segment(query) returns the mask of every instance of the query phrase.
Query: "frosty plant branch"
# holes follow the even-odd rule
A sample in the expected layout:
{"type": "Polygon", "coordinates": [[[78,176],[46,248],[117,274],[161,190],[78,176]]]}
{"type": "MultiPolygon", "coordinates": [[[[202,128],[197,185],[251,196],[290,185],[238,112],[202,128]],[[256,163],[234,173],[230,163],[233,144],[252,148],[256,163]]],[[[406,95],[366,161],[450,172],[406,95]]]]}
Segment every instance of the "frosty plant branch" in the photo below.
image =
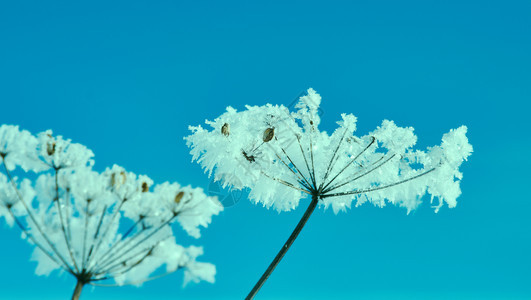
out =
{"type": "Polygon", "coordinates": [[[274,259],[246,298],[247,299],[252,299],[260,289],[265,282],[269,277],[276,267],[280,262],[291,246],[299,234],[316,207],[318,202],[318,197],[312,196],[311,202],[301,219],[286,242],[280,250],[274,259]]]}
{"type": "Polygon", "coordinates": [[[9,225],[16,224],[22,231],[25,237],[35,248],[31,259],[38,263],[36,271],[37,275],[47,275],[55,269],[61,269],[75,277],[77,282],[71,299],[78,299],[84,286],[88,284],[105,286],[131,284],[138,285],[183,269],[185,274],[184,284],[190,281],[214,281],[215,266],[194,260],[203,252],[201,247],[190,246],[186,248],[176,243],[172,225],[177,222],[191,237],[200,238],[199,226],[207,227],[212,217],[222,211],[222,206],[215,198],[207,197],[202,190],[166,182],[155,186],[147,176],[139,176],[115,165],[101,173],[92,170],[93,163],[91,151],[82,145],[64,139],[60,136],[54,137],[50,130],[34,136],[16,126],[2,125],[0,129],[0,155],[3,171],[0,175],[0,217],[4,217],[9,225]],[[12,174],[30,175],[26,179],[20,180],[12,174]],[[159,271],[162,266],[167,267],[165,272],[159,271]],[[100,283],[111,280],[115,283],[100,283]]]}
{"type": "Polygon", "coordinates": [[[394,122],[386,120],[375,130],[364,136],[355,136],[357,117],[343,113],[336,129],[330,134],[319,130],[320,118],[318,114],[321,98],[313,89],[309,89],[308,94],[300,98],[293,113],[282,105],[246,106],[246,110],[239,112],[229,106],[226,112],[213,121],[206,121],[209,129],[198,126],[190,126],[192,134],[185,138],[193,156],[208,173],[227,186],[237,189],[249,188],[249,200],[280,211],[288,211],[297,207],[301,199],[311,196],[311,202],[306,212],[287,241],[246,298],[253,298],[293,243],[317,205],[327,208],[331,207],[336,214],[351,207],[352,201],[357,206],[369,201],[380,208],[389,203],[405,207],[408,213],[419,205],[423,196],[427,193],[431,194],[431,204],[436,197],[439,201],[434,206],[436,213],[445,202],[450,208],[456,206],[456,199],[460,194],[460,182],[462,175],[458,170],[462,162],[473,152],[466,136],[467,127],[462,126],[443,135],[441,146],[428,147],[427,151],[413,150],[417,139],[411,127],[398,127],[394,122]]]}

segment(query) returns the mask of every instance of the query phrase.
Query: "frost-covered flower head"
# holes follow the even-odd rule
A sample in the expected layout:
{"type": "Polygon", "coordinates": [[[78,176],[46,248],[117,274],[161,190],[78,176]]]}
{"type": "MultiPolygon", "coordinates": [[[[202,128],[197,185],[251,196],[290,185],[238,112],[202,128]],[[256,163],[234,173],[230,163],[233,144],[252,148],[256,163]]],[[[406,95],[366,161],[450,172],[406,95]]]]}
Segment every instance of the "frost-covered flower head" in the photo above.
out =
{"type": "Polygon", "coordinates": [[[317,199],[326,207],[331,206],[336,213],[350,207],[353,200],[357,206],[368,201],[378,206],[384,206],[387,201],[407,208],[408,212],[418,206],[426,192],[437,198],[436,211],[445,203],[453,208],[460,193],[459,183],[462,176],[458,169],[461,164],[472,153],[472,147],[468,142],[465,125],[444,134],[441,146],[435,146],[423,151],[413,149],[417,139],[411,127],[399,127],[392,121],[384,120],[377,129],[364,136],[354,136],[357,118],[350,114],[342,114],[336,130],[330,134],[319,130],[320,118],[318,112],[322,97],[310,88],[307,94],[300,98],[295,111],[290,111],[282,105],[246,106],[246,110],[240,112],[229,106],[226,112],[213,121],[205,121],[209,128],[190,126],[192,134],[185,138],[193,156],[206,170],[225,185],[238,189],[250,188],[250,199],[283,212],[297,207],[300,199],[309,195],[317,199]]]}
{"type": "Polygon", "coordinates": [[[177,222],[191,237],[200,238],[199,226],[207,227],[212,217],[222,211],[222,205],[214,198],[206,196],[202,189],[167,182],[157,185],[147,176],[137,175],[116,165],[100,173],[92,170],[93,153],[84,146],[53,135],[50,130],[34,136],[26,131],[20,131],[17,126],[1,125],[0,130],[0,158],[4,172],[0,172],[0,217],[4,216],[9,224],[16,223],[23,231],[27,240],[36,246],[32,259],[38,262],[36,274],[48,274],[55,269],[61,269],[75,276],[80,283],[85,284],[113,279],[117,284],[140,284],[148,279],[156,270],[165,265],[168,274],[180,268],[185,270],[185,282],[204,280],[214,282],[215,265],[194,260],[203,252],[202,247],[185,247],[176,243],[172,225],[177,222]],[[18,167],[37,173],[33,181],[26,179],[21,181],[11,173],[18,167]]]}

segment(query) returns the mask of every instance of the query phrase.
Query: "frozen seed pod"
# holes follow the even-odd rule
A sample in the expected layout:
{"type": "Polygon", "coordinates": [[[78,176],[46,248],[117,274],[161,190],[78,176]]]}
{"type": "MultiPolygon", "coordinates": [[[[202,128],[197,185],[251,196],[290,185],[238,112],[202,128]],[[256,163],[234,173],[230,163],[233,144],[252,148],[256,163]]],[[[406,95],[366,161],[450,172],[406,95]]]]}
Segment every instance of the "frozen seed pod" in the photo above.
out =
{"type": "Polygon", "coordinates": [[[181,191],[175,196],[174,201],[177,204],[179,204],[182,199],[184,195],[184,193],[185,192],[181,191]]]}
{"type": "Polygon", "coordinates": [[[263,136],[263,142],[268,142],[272,140],[274,136],[274,128],[268,128],[264,131],[263,136]]]}
{"type": "Polygon", "coordinates": [[[144,193],[149,191],[149,187],[147,183],[145,182],[143,182],[142,185],[142,192],[144,193]]]}
{"type": "Polygon", "coordinates": [[[47,154],[50,156],[54,154],[55,152],[56,144],[54,143],[48,143],[47,146],[47,154]]]}
{"type": "Polygon", "coordinates": [[[230,125],[228,123],[224,123],[224,124],[221,129],[222,134],[226,136],[229,136],[230,132],[230,125]]]}

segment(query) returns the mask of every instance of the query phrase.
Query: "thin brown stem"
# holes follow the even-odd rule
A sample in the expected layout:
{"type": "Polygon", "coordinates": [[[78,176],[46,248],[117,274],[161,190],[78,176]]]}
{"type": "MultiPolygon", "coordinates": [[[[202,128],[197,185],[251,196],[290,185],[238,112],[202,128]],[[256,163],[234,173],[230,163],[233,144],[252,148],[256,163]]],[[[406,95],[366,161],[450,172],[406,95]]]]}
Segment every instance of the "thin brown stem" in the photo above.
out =
{"type": "Polygon", "coordinates": [[[86,253],[87,237],[87,233],[89,222],[88,224],[89,216],[89,207],[91,200],[90,202],[87,198],[85,210],[85,224],[84,229],[83,248],[82,253],[81,268],[84,270],[86,267],[86,253]]]}
{"type": "Polygon", "coordinates": [[[94,233],[90,249],[87,256],[86,260],[83,262],[85,267],[88,267],[88,265],[90,261],[90,259],[93,253],[94,247],[100,231],[103,221],[105,214],[107,210],[107,205],[105,205],[102,211],[95,233],[94,233]]]}
{"type": "MultiPolygon", "coordinates": [[[[285,150],[285,149],[280,146],[279,147],[290,162],[294,169],[291,168],[280,156],[274,148],[270,148],[275,152],[275,154],[286,167],[299,178],[299,183],[307,188],[308,190],[312,190],[311,184],[309,182],[303,174],[291,159],[285,150]]],[[[275,137],[275,141],[278,141],[277,137],[275,137]]]]}
{"type": "Polygon", "coordinates": [[[373,137],[372,136],[372,141],[357,155],[351,160],[327,183],[326,183],[322,189],[323,191],[327,189],[327,187],[333,183],[335,179],[343,173],[348,167],[352,165],[352,163],[356,161],[366,150],[370,148],[370,146],[374,143],[376,139],[373,137]]]}
{"type": "Polygon", "coordinates": [[[2,155],[2,160],[5,172],[8,178],[20,201],[23,205],[31,220],[41,235],[53,251],[61,261],[68,270],[69,273],[74,274],[74,271],[62,256],[57,248],[50,240],[48,236],[44,233],[42,228],[37,221],[31,210],[29,206],[24,200],[10,172],[5,163],[4,157],[2,155]]]}
{"type": "Polygon", "coordinates": [[[123,243],[120,248],[117,248],[114,253],[111,253],[114,248],[120,241],[116,243],[107,251],[105,255],[99,258],[100,262],[95,264],[94,270],[106,268],[110,264],[117,259],[127,253],[131,251],[158,232],[167,225],[171,223],[180,213],[174,213],[174,215],[168,220],[164,222],[138,242],[124,251],[122,251],[125,247],[127,245],[133,240],[140,236],[140,235],[144,230],[138,232],[123,243]],[[104,257],[110,254],[110,256],[104,257]]]}
{"type": "Polygon", "coordinates": [[[12,210],[12,206],[8,206],[7,208],[10,215],[14,220],[17,225],[26,236],[45,254],[53,261],[67,272],[70,272],[67,265],[64,265],[60,262],[46,249],[45,249],[43,245],[37,241],[33,235],[28,231],[16,216],[12,210]]]}
{"type": "Polygon", "coordinates": [[[297,134],[296,136],[302,156],[303,156],[311,182],[313,186],[313,189],[316,189],[316,182],[311,169],[310,168],[307,158],[301,143],[300,142],[300,138],[297,134]]]}
{"type": "MultiPolygon", "coordinates": [[[[96,253],[99,249],[112,225],[112,223],[116,217],[119,213],[122,206],[127,200],[127,197],[123,197],[125,198],[121,198],[120,204],[116,207],[114,212],[110,218],[106,228],[104,230],[98,241],[95,246],[93,245],[89,251],[89,254],[87,260],[87,268],[91,266],[92,264],[92,260],[96,257],[96,253]]],[[[100,219],[100,223],[97,230],[96,235],[100,232],[100,227],[104,217],[104,212],[102,212],[102,218],[100,219]]]]}
{"type": "Polygon", "coordinates": [[[61,227],[67,248],[75,269],[77,273],[78,272],[80,271],[76,261],[73,254],[72,248],[69,237],[68,237],[65,225],[65,221],[63,220],[63,216],[60,202],[59,191],[58,174],[59,168],[54,168],[55,172],[55,196],[54,201],[58,210],[61,227]]]}
{"type": "Polygon", "coordinates": [[[345,128],[345,130],[335,150],[334,151],[329,163],[323,179],[320,186],[319,187],[319,191],[322,191],[323,184],[325,183],[330,173],[330,172],[333,168],[337,159],[335,160],[337,154],[342,143],[347,132],[348,128],[345,128]]]}
{"type": "Polygon", "coordinates": [[[324,194],[326,194],[336,189],[353,182],[369,174],[382,166],[388,162],[397,155],[395,154],[393,154],[383,162],[378,165],[372,169],[352,179],[347,180],[347,181],[340,184],[338,184],[323,191],[321,192],[324,194]]]}
{"type": "Polygon", "coordinates": [[[303,228],[316,207],[318,202],[318,198],[317,195],[313,195],[312,200],[309,206],[305,212],[303,216],[286,242],[280,250],[265,272],[253,288],[246,298],[246,300],[252,300],[269,277],[276,267],[280,262],[291,246],[303,228]]]}
{"type": "Polygon", "coordinates": [[[79,280],[78,280],[75,287],[73,294],[71,299],[74,300],[78,300],[80,297],[83,287],[85,284],[85,283],[79,280]]]}
{"type": "Polygon", "coordinates": [[[322,198],[334,197],[338,196],[353,195],[371,192],[374,191],[380,190],[398,185],[404,183],[408,182],[417,178],[421,177],[434,171],[437,168],[433,168],[429,170],[415,176],[393,183],[365,189],[337,193],[327,194],[323,195],[322,198]]]}
{"type": "Polygon", "coordinates": [[[315,173],[314,161],[313,146],[312,136],[312,132],[311,131],[309,135],[310,139],[310,154],[311,156],[312,172],[314,180],[314,187],[317,188],[317,181],[315,173]]]}
{"type": "Polygon", "coordinates": [[[116,276],[127,272],[141,263],[148,257],[152,254],[153,250],[159,243],[148,248],[142,250],[118,262],[116,261],[111,262],[109,265],[102,267],[102,270],[95,274],[96,276],[101,275],[107,274],[111,274],[111,277],[119,277],[116,276]],[[135,262],[130,265],[127,265],[127,262],[131,260],[140,255],[143,256],[135,262]]]}
{"type": "Polygon", "coordinates": [[[264,172],[262,171],[261,173],[265,176],[271,179],[279,182],[287,186],[305,193],[308,194],[310,194],[310,192],[306,190],[302,189],[298,187],[297,187],[291,183],[278,178],[272,177],[268,175],[264,172]]]}

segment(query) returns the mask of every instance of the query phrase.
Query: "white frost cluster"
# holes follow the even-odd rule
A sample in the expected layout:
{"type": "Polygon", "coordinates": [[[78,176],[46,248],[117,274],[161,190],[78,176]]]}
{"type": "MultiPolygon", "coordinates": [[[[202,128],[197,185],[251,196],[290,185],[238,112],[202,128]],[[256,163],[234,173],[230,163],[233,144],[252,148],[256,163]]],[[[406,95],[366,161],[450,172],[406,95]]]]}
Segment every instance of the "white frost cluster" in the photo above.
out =
{"type": "Polygon", "coordinates": [[[216,270],[214,265],[195,261],[203,252],[202,247],[185,247],[176,243],[172,224],[177,222],[191,237],[200,238],[200,227],[207,227],[212,217],[223,209],[217,198],[207,197],[202,189],[167,182],[157,185],[147,176],[137,175],[116,165],[100,173],[93,170],[93,152],[84,146],[53,135],[51,131],[43,132],[35,136],[14,126],[2,125],[0,129],[0,154],[3,172],[0,172],[0,217],[4,217],[9,225],[17,224],[23,231],[25,238],[36,247],[31,258],[38,263],[36,273],[44,276],[57,269],[61,269],[88,283],[112,279],[119,284],[141,284],[162,267],[169,273],[184,268],[185,282],[204,280],[213,283],[216,270]],[[19,180],[15,175],[26,175],[30,179],[19,180]]]}
{"type": "Polygon", "coordinates": [[[368,201],[378,206],[383,206],[388,202],[407,208],[408,212],[414,209],[420,204],[422,197],[426,192],[439,199],[435,207],[436,212],[444,203],[453,208],[460,193],[459,183],[462,176],[458,167],[473,152],[466,136],[467,127],[462,126],[444,135],[442,144],[423,151],[413,149],[417,139],[411,127],[399,127],[392,121],[384,120],[377,129],[364,136],[354,136],[357,118],[350,114],[342,114],[338,127],[332,134],[319,130],[319,106],[322,98],[313,89],[309,89],[307,95],[300,98],[295,111],[291,112],[283,105],[248,106],[241,113],[231,107],[214,121],[206,121],[208,128],[200,126],[190,126],[192,134],[185,138],[194,160],[199,162],[206,171],[227,186],[238,189],[249,188],[251,200],[283,212],[297,207],[300,199],[309,195],[316,197],[325,208],[331,206],[336,213],[350,207],[353,200],[357,206],[368,201]]]}

